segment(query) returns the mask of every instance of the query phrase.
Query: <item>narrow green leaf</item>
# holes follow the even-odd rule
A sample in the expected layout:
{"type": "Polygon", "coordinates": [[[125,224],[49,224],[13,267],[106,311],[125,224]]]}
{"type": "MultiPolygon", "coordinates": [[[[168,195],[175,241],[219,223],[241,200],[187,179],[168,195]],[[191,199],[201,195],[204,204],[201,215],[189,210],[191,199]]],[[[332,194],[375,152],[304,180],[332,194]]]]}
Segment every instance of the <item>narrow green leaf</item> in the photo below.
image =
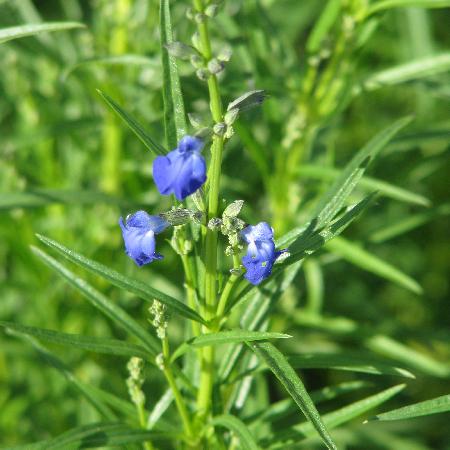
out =
{"type": "Polygon", "coordinates": [[[370,241],[377,243],[384,242],[406,233],[416,228],[421,226],[438,217],[450,215],[450,204],[447,203],[420,213],[412,215],[391,224],[374,232],[370,237],[370,241]]]}
{"type": "Polygon", "coordinates": [[[140,429],[134,429],[125,424],[117,422],[103,422],[76,427],[54,438],[35,443],[11,447],[10,450],[63,450],[79,448],[90,448],[116,446],[122,446],[129,444],[149,441],[155,439],[175,439],[180,437],[173,433],[165,433],[154,431],[147,431],[140,429]]]}
{"type": "MultiPolygon", "coordinates": [[[[359,186],[363,189],[371,191],[378,191],[380,195],[408,203],[424,206],[429,206],[431,202],[425,197],[382,180],[365,176],[359,181],[359,186]]],[[[304,164],[299,169],[299,174],[305,177],[326,180],[334,180],[339,176],[340,170],[336,168],[309,164],[304,164]]]]}
{"type": "Polygon", "coordinates": [[[77,28],[83,28],[86,26],[84,24],[76,22],[51,22],[49,23],[31,24],[23,25],[0,29],[0,44],[12,40],[25,37],[31,36],[42,33],[46,32],[50,32],[67,30],[77,28]]]}
{"type": "Polygon", "coordinates": [[[274,332],[268,332],[245,330],[232,330],[228,331],[222,331],[214,333],[202,334],[181,345],[173,354],[171,360],[173,361],[188,351],[190,347],[199,347],[241,343],[262,340],[286,338],[291,338],[292,336],[285,334],[274,332]]]}
{"type": "Polygon", "coordinates": [[[129,418],[133,421],[137,421],[136,410],[136,406],[129,401],[121,398],[109,392],[95,386],[87,385],[89,390],[95,397],[99,399],[105,404],[109,406],[124,416],[129,418]]]}
{"type": "MultiPolygon", "coordinates": [[[[323,420],[327,426],[331,429],[349,421],[384,403],[405,388],[405,384],[401,384],[392,387],[366,398],[324,415],[323,420]]],[[[283,441],[269,447],[270,449],[283,448],[287,442],[292,441],[298,442],[300,440],[309,437],[314,436],[314,430],[310,423],[306,422],[292,427],[289,431],[280,433],[274,437],[278,440],[283,441]]]]}
{"type": "Polygon", "coordinates": [[[381,420],[379,421],[402,420],[407,419],[450,411],[450,393],[439,397],[424,401],[409,405],[383,413],[377,415],[368,419],[368,421],[381,420]]]}
{"type": "Polygon", "coordinates": [[[248,344],[252,350],[256,353],[259,358],[266,362],[268,366],[297,404],[303,413],[321,437],[328,448],[333,450],[337,450],[336,446],[328,432],[313,402],[309,396],[302,382],[283,354],[270,343],[266,342],[258,342],[256,343],[248,344]]]}
{"type": "Polygon", "coordinates": [[[260,450],[260,447],[258,446],[251,433],[243,422],[236,417],[231,415],[224,414],[224,415],[217,416],[212,419],[212,424],[217,426],[221,426],[226,428],[234,432],[239,438],[241,446],[239,447],[245,450],[260,450]]]}
{"type": "Polygon", "coordinates": [[[232,330],[230,331],[223,331],[215,333],[211,333],[200,335],[194,338],[190,344],[195,347],[202,347],[206,346],[227,344],[234,343],[250,342],[254,341],[285,338],[289,338],[293,337],[287,334],[272,332],[268,332],[244,330],[232,330]]]}
{"type": "Polygon", "coordinates": [[[381,11],[399,7],[410,7],[433,8],[445,8],[450,7],[450,0],[382,0],[377,2],[376,2],[368,9],[367,16],[381,11]]]}
{"type": "Polygon", "coordinates": [[[18,337],[32,346],[35,350],[45,362],[47,364],[55,369],[61,374],[63,375],[70,387],[71,387],[85,398],[105,419],[110,420],[116,419],[116,415],[112,412],[105,402],[97,394],[89,384],[83,383],[77,379],[68,367],[56,356],[34,338],[19,331],[9,329],[8,333],[18,337]]]}
{"type": "Polygon", "coordinates": [[[363,90],[372,91],[384,87],[417,80],[447,72],[450,70],[450,53],[444,53],[419,59],[384,70],[373,74],[363,81],[361,86],[356,85],[353,93],[357,94],[363,90]]]}
{"type": "Polygon", "coordinates": [[[161,418],[161,417],[171,404],[174,399],[173,391],[169,387],[160,399],[155,405],[148,417],[147,424],[147,429],[151,430],[161,418]]]}
{"type": "Polygon", "coordinates": [[[313,217],[317,217],[317,222],[316,227],[321,227],[331,220],[342,207],[345,201],[353,190],[361,178],[370,160],[374,159],[378,154],[394,136],[394,135],[412,121],[412,117],[405,117],[395,122],[390,126],[380,132],[365,145],[351,160],[345,167],[340,175],[321,199],[315,210],[313,217]]]}
{"type": "Polygon", "coordinates": [[[85,257],[65,247],[52,239],[37,234],[36,236],[41,242],[55,250],[64,257],[70,261],[108,280],[116,286],[130,292],[151,303],[156,299],[170,308],[182,316],[201,323],[205,323],[198,313],[183,303],[170,296],[151,287],[145,283],[131,278],[124,275],[107,267],[102,264],[85,257]]]}
{"type": "Polygon", "coordinates": [[[292,254],[284,262],[279,264],[279,267],[289,265],[311,255],[317,251],[328,242],[340,235],[368,206],[376,194],[374,193],[364,198],[361,202],[349,208],[346,213],[328,227],[320,231],[315,231],[311,232],[307,229],[304,233],[299,235],[297,239],[290,245],[289,250],[292,254]]]}
{"type": "Polygon", "coordinates": [[[308,51],[311,53],[316,53],[320,48],[322,42],[338,18],[341,7],[341,0],[328,0],[328,1],[321,14],[319,18],[316,22],[312,31],[309,36],[306,46],[308,51]]]}
{"type": "Polygon", "coordinates": [[[119,205],[123,207],[129,207],[134,204],[127,200],[116,197],[97,191],[86,190],[72,191],[52,189],[37,189],[23,192],[6,192],[1,194],[0,201],[0,211],[5,210],[9,210],[15,208],[36,208],[58,203],[67,204],[74,204],[78,205],[103,203],[108,204],[119,205]]]}
{"type": "Polygon", "coordinates": [[[135,134],[143,143],[143,144],[157,156],[160,155],[164,155],[168,152],[166,149],[151,138],[140,123],[135,119],[110,97],[106,94],[99,90],[97,91],[103,99],[111,108],[125,123],[135,134]]]}
{"type": "MultiPolygon", "coordinates": [[[[246,419],[247,423],[267,422],[271,424],[284,419],[298,413],[298,407],[290,397],[271,404],[267,408],[263,408],[259,411],[246,419]]],[[[310,396],[316,405],[326,401],[334,399],[351,392],[369,387],[371,384],[365,381],[352,381],[350,382],[344,382],[334,386],[328,386],[310,393],[310,396]]]]}
{"type": "Polygon", "coordinates": [[[61,76],[63,80],[67,79],[71,73],[80,68],[103,65],[104,66],[128,66],[132,65],[139,66],[152,66],[156,69],[158,65],[154,59],[137,54],[122,54],[118,55],[98,56],[76,62],[77,63],[71,65],[65,70],[61,76]]]}
{"type": "Polygon", "coordinates": [[[422,294],[422,287],[413,279],[395,267],[379,258],[361,247],[341,237],[338,237],[327,243],[326,249],[331,252],[338,255],[344,259],[365,270],[395,283],[417,294],[422,294]]]}
{"type": "Polygon", "coordinates": [[[321,368],[358,372],[381,375],[389,375],[400,376],[410,378],[416,378],[413,374],[407,370],[402,368],[396,367],[385,362],[380,361],[373,357],[365,357],[349,352],[343,352],[341,353],[322,353],[314,354],[308,353],[288,356],[289,363],[296,369],[321,368]]]}
{"type": "Polygon", "coordinates": [[[31,249],[38,257],[42,259],[44,263],[57,272],[85,297],[90,303],[111,319],[122,328],[142,341],[147,347],[154,356],[160,352],[160,344],[156,338],[150,334],[133,319],[123,310],[112,302],[86,282],[58,262],[53,258],[41,250],[32,246],[31,249]]]}
{"type": "Polygon", "coordinates": [[[114,339],[97,338],[81,335],[64,333],[47,329],[25,326],[9,322],[0,321],[0,326],[9,329],[44,340],[48,342],[74,347],[89,351],[130,357],[137,356],[147,360],[155,356],[150,353],[142,346],[114,339]]]}
{"type": "Polygon", "coordinates": [[[187,134],[186,118],[177,65],[177,59],[168,52],[167,46],[174,42],[172,30],[169,0],[160,0],[160,33],[163,73],[163,87],[164,115],[166,142],[169,148],[175,148],[182,137],[187,134]]]}
{"type": "Polygon", "coordinates": [[[381,335],[374,335],[364,341],[364,345],[371,350],[400,362],[414,369],[429,375],[444,378],[450,377],[450,365],[437,361],[431,357],[408,346],[387,336],[381,335]]]}

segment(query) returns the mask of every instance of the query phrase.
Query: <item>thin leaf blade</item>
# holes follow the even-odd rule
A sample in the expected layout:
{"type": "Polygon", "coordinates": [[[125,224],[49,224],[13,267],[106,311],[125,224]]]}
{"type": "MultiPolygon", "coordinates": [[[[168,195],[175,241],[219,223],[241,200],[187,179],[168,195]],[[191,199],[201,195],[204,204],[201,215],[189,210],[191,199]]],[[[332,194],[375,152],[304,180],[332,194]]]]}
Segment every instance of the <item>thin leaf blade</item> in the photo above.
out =
{"type": "Polygon", "coordinates": [[[302,412],[322,438],[328,449],[337,450],[337,446],[333,441],[314,404],[306,390],[302,382],[292,367],[282,353],[271,344],[267,342],[256,342],[249,345],[259,358],[266,362],[268,366],[297,404],[302,412]]]}
{"type": "Polygon", "coordinates": [[[37,234],[37,238],[43,243],[56,251],[65,258],[89,271],[106,279],[116,286],[130,292],[151,303],[156,299],[184,317],[201,323],[205,323],[198,313],[180,301],[164,293],[159,291],[144,283],[126,276],[80,254],[47,237],[37,234]]]}
{"type": "Polygon", "coordinates": [[[40,249],[32,246],[31,248],[34,254],[40,258],[43,262],[60,275],[71,285],[81,293],[90,303],[115,322],[122,328],[136,337],[145,344],[148,349],[154,355],[158,354],[160,350],[159,342],[155,337],[150,334],[133,319],[122,309],[113,303],[102,294],[50,256],[40,249]]]}
{"type": "Polygon", "coordinates": [[[243,422],[236,417],[228,414],[224,414],[213,418],[212,423],[217,426],[221,426],[226,428],[234,432],[239,437],[242,449],[247,450],[261,450],[257,444],[249,430],[243,422]]]}
{"type": "Polygon", "coordinates": [[[166,138],[166,142],[169,148],[175,148],[182,137],[186,134],[187,130],[186,119],[183,98],[180,83],[176,58],[168,52],[168,46],[175,41],[173,40],[169,0],[160,0],[160,33],[163,73],[163,89],[164,111],[164,118],[166,138]]]}
{"type": "Polygon", "coordinates": [[[79,348],[85,350],[94,352],[125,356],[130,357],[135,356],[147,359],[152,358],[153,355],[147,351],[144,347],[134,344],[115,339],[109,339],[93,337],[76,334],[65,333],[47,329],[26,326],[10,322],[0,321],[0,327],[13,330],[23,334],[32,336],[45,341],[61,345],[79,348]]]}
{"type": "Polygon", "coordinates": [[[375,274],[409,290],[416,294],[422,294],[422,287],[413,279],[394,266],[390,264],[359,246],[341,237],[337,237],[326,244],[326,248],[333,253],[342,257],[342,258],[367,271],[375,274]]]}
{"type": "Polygon", "coordinates": [[[109,96],[105,93],[99,90],[96,90],[99,94],[107,104],[125,123],[135,134],[143,143],[143,144],[157,156],[166,154],[167,150],[150,137],[141,124],[135,119],[127,112],[116,102],[109,96]]]}
{"type": "Polygon", "coordinates": [[[0,29],[0,44],[13,40],[17,39],[36,35],[41,33],[48,32],[53,32],[73,29],[78,28],[83,28],[86,26],[84,24],[77,22],[48,22],[50,23],[29,24],[11,27],[0,29]]]}
{"type": "Polygon", "coordinates": [[[420,402],[382,413],[368,419],[368,421],[375,421],[373,420],[381,421],[402,420],[446,412],[450,412],[450,394],[449,394],[420,402]]]}

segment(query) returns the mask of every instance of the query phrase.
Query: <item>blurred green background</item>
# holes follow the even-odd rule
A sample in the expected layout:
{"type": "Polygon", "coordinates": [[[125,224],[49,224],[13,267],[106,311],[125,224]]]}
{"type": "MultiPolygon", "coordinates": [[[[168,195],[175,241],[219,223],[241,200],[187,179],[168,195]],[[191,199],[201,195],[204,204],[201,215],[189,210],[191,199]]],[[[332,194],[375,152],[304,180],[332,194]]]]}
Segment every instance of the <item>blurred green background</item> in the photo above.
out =
{"type": "MultiPolygon", "coordinates": [[[[106,337],[124,337],[114,326],[31,254],[29,244],[36,245],[35,232],[47,235],[84,254],[181,298],[183,287],[181,264],[162,242],[163,261],[140,270],[125,257],[117,218],[142,207],[151,212],[161,212],[171,204],[157,195],[151,176],[152,155],[103,102],[96,89],[108,93],[144,124],[154,139],[163,143],[160,48],[158,26],[158,2],[150,0],[6,0],[0,1],[0,27],[44,21],[83,21],[88,28],[30,37],[0,45],[0,299],[0,319],[69,332],[106,337]]],[[[278,305],[272,327],[295,335],[287,351],[334,351],[341,348],[368,350],[401,362],[417,375],[404,392],[388,403],[389,409],[449,393],[449,327],[450,207],[449,198],[450,76],[443,71],[437,75],[365,91],[333,111],[322,124],[307,164],[341,167],[372,135],[402,116],[414,114],[415,120],[383,153],[370,170],[370,175],[420,195],[415,203],[380,197],[364,216],[345,233],[345,237],[362,244],[366,250],[414,278],[423,289],[421,295],[349,262],[334,248],[327,249],[309,262],[297,277],[291,290],[278,305]],[[404,224],[405,233],[388,230],[397,223],[404,224]],[[404,346],[396,353],[392,339],[404,346]]],[[[224,156],[223,197],[228,201],[239,198],[247,200],[244,215],[249,222],[267,219],[301,225],[303,217],[274,212],[273,199],[262,193],[267,181],[257,169],[254,152],[262,152],[267,160],[280,149],[288,120],[294,113],[307,57],[305,43],[323,7],[321,0],[229,0],[211,30],[216,48],[232,47],[233,55],[220,84],[228,102],[251,88],[266,89],[269,97],[263,108],[242,117],[224,156]]],[[[57,370],[48,365],[30,344],[0,333],[0,436],[4,446],[51,437],[73,426],[98,420],[97,414],[57,370]]],[[[450,10],[403,9],[393,9],[380,16],[375,31],[363,46],[350,55],[352,87],[382,69],[447,51],[450,43],[450,10]]],[[[450,449],[448,414],[406,421],[362,427],[360,419],[333,433],[350,448],[399,449],[450,449]]],[[[48,345],[78,378],[127,398],[125,360],[48,345]]],[[[187,112],[207,112],[206,90],[189,63],[182,62],[179,69],[187,112]]],[[[382,389],[396,380],[328,370],[305,370],[302,375],[309,390],[346,380],[367,379],[382,389]]],[[[83,273],[93,284],[145,324],[146,308],[139,300],[83,273]]],[[[307,165],[295,181],[303,199],[316,196],[330,183],[307,165]]],[[[172,2],[173,23],[177,39],[189,42],[193,27],[184,15],[188,2],[172,2]]],[[[163,393],[163,380],[157,373],[146,386],[150,406],[163,393]]],[[[170,330],[173,340],[182,338],[181,324],[173,317],[170,330]]],[[[274,400],[284,395],[274,382],[270,393],[274,400]]],[[[320,410],[328,411],[342,404],[334,400],[320,410]]]]}

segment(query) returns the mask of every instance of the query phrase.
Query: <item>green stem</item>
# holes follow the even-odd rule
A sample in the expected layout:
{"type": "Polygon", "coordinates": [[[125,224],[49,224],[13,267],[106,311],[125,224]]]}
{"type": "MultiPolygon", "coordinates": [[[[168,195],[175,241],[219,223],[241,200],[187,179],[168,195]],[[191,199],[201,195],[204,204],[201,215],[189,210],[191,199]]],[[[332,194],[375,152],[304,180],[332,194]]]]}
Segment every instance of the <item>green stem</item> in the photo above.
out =
{"type": "MultiPolygon", "coordinates": [[[[193,268],[190,259],[188,255],[181,255],[182,262],[185,274],[185,281],[187,293],[188,306],[196,311],[197,306],[196,303],[196,293],[194,281],[193,268]]],[[[198,336],[201,331],[199,322],[192,321],[192,330],[194,336],[198,336]]]]}
{"type": "MultiPolygon", "coordinates": [[[[228,299],[233,288],[236,282],[240,277],[240,275],[232,273],[228,279],[226,284],[221,294],[216,314],[217,318],[222,318],[225,310],[228,299]]],[[[240,265],[240,261],[238,255],[233,255],[233,269],[239,269],[240,265]]]]}
{"type": "MultiPolygon", "coordinates": [[[[143,404],[138,404],[137,407],[140,425],[145,431],[146,428],[146,422],[144,406],[143,404]]],[[[145,443],[144,441],[144,446],[145,450],[154,450],[154,448],[151,442],[150,441],[146,441],[145,443]]]]}
{"type": "Polygon", "coordinates": [[[184,429],[188,438],[189,439],[193,439],[194,435],[193,429],[191,423],[188,411],[183,398],[179,390],[174,376],[170,364],[170,352],[168,338],[164,337],[162,340],[162,345],[164,361],[164,367],[163,371],[166,378],[174,396],[175,402],[182,421],[184,429]]]}
{"type": "MultiPolygon", "coordinates": [[[[206,267],[205,282],[205,319],[213,319],[217,301],[217,290],[216,286],[217,276],[217,231],[207,229],[205,243],[205,263],[206,267]]],[[[222,136],[214,136],[211,150],[212,154],[209,176],[208,220],[217,216],[218,212],[222,155],[224,140],[222,136]]],[[[207,415],[210,408],[213,384],[214,352],[214,347],[205,347],[202,352],[201,375],[197,401],[197,405],[200,415],[207,415]]],[[[217,77],[212,73],[207,80],[212,118],[216,123],[223,122],[223,112],[217,77]]],[[[207,20],[197,24],[202,56],[207,63],[213,58],[207,20]]],[[[193,0],[194,7],[200,15],[204,13],[204,5],[203,0],[193,0]]],[[[208,332],[205,327],[203,332],[208,332]]]]}

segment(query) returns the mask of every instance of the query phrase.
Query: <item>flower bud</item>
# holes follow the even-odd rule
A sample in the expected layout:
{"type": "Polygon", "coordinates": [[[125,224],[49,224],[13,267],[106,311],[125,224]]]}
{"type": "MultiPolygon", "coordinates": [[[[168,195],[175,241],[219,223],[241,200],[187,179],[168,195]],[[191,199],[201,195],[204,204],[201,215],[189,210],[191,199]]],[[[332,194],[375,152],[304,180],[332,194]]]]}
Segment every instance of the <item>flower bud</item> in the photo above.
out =
{"type": "Polygon", "coordinates": [[[238,108],[234,108],[228,111],[227,111],[224,117],[224,122],[228,125],[232,125],[238,117],[239,115],[239,110],[238,108]]]}
{"type": "Polygon", "coordinates": [[[213,130],[214,134],[218,135],[219,136],[223,136],[225,133],[227,129],[227,125],[225,123],[221,122],[214,124],[213,130]]]}
{"type": "Polygon", "coordinates": [[[187,60],[191,58],[192,56],[196,55],[196,50],[192,47],[183,43],[178,41],[174,41],[164,45],[168,51],[170,55],[180,59],[187,60]]]}
{"type": "Polygon", "coordinates": [[[217,14],[219,9],[219,5],[214,3],[209,5],[208,5],[205,10],[205,15],[211,18],[215,17],[217,14]]]}
{"type": "Polygon", "coordinates": [[[223,62],[227,62],[231,59],[232,53],[232,49],[227,47],[228,48],[223,48],[219,53],[217,57],[218,60],[223,62]]]}
{"type": "Polygon", "coordinates": [[[199,79],[203,81],[207,81],[211,74],[208,69],[201,68],[196,71],[196,74],[199,79]]]}
{"type": "Polygon", "coordinates": [[[217,75],[223,71],[225,67],[224,63],[215,58],[214,58],[209,61],[207,66],[209,71],[213,74],[217,75]]]}
{"type": "Polygon", "coordinates": [[[203,68],[204,66],[204,61],[202,57],[196,54],[195,54],[190,57],[190,62],[193,67],[197,69],[203,68]]]}
{"type": "Polygon", "coordinates": [[[234,217],[238,216],[241,210],[244,203],[244,201],[242,200],[236,200],[228,205],[225,209],[223,213],[224,218],[225,217],[234,217]]]}
{"type": "Polygon", "coordinates": [[[222,224],[222,220],[219,218],[211,218],[208,223],[208,227],[209,229],[214,231],[219,229],[220,228],[222,224]]]}
{"type": "Polygon", "coordinates": [[[197,13],[196,15],[195,13],[195,18],[194,18],[196,23],[200,24],[204,23],[207,19],[208,18],[205,14],[201,13],[197,13]]]}

